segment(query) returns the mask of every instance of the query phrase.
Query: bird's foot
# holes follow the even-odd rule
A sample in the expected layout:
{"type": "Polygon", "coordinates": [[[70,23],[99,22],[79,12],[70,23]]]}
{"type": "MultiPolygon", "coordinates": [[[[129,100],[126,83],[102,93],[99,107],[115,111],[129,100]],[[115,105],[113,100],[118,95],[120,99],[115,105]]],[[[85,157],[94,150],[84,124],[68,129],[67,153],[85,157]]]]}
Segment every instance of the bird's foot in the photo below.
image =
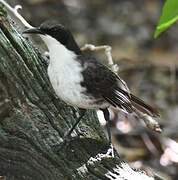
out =
{"type": "Polygon", "coordinates": [[[67,133],[65,133],[63,137],[63,143],[65,143],[69,142],[72,138],[71,134],[67,133]]]}
{"type": "Polygon", "coordinates": [[[80,136],[84,136],[84,132],[86,131],[77,131],[76,129],[76,133],[75,136],[72,136],[70,132],[69,134],[68,132],[64,135],[62,139],[63,139],[62,143],[61,141],[60,144],[56,145],[53,146],[54,151],[57,153],[58,153],[63,150],[64,152],[64,149],[68,147],[72,141],[76,140],[80,138],[80,136]]]}
{"type": "Polygon", "coordinates": [[[74,138],[72,136],[67,134],[67,136],[66,134],[63,138],[63,141],[59,144],[53,146],[53,151],[57,153],[59,153],[59,152],[64,150],[69,144],[72,140],[74,138]]]}

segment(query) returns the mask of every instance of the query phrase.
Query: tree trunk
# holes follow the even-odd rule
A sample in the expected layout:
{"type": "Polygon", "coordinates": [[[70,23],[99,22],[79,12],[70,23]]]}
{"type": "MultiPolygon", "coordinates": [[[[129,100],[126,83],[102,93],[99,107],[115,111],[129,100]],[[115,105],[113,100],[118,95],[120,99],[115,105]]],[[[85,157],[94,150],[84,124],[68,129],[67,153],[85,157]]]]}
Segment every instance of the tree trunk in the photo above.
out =
{"type": "Polygon", "coordinates": [[[8,180],[68,180],[72,179],[76,180],[83,179],[95,180],[102,179],[133,179],[135,174],[136,179],[142,178],[153,179],[144,174],[133,170],[118,157],[114,158],[100,155],[106,151],[108,147],[107,140],[97,118],[95,111],[88,111],[76,130],[74,132],[75,137],[68,144],[62,145],[62,139],[64,135],[69,129],[75,121],[75,109],[68,106],[57,98],[51,86],[46,72],[47,68],[44,60],[38,50],[34,48],[31,42],[22,37],[17,31],[13,22],[9,22],[6,13],[1,4],[0,9],[0,176],[4,176],[8,180]]]}

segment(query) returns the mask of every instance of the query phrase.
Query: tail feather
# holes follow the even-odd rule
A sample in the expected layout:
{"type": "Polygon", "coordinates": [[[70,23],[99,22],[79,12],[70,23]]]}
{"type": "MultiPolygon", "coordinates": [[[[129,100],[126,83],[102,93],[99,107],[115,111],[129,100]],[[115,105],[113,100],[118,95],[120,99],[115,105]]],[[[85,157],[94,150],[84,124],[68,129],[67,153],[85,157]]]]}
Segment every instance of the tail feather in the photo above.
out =
{"type": "Polygon", "coordinates": [[[142,100],[132,94],[130,94],[131,98],[132,105],[136,108],[142,112],[152,116],[155,117],[156,117],[160,116],[157,110],[151,106],[147,104],[142,100]]]}

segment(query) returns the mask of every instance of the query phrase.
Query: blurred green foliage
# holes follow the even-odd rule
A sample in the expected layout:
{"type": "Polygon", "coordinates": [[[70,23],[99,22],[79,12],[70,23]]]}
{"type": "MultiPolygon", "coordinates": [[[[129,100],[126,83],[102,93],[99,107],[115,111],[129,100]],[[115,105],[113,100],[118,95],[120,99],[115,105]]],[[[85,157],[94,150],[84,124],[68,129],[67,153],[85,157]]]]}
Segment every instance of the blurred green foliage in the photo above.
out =
{"type": "Polygon", "coordinates": [[[162,14],[160,18],[159,22],[156,28],[154,35],[155,39],[157,37],[169,27],[178,20],[178,0],[166,0],[166,1],[163,7],[162,14]]]}

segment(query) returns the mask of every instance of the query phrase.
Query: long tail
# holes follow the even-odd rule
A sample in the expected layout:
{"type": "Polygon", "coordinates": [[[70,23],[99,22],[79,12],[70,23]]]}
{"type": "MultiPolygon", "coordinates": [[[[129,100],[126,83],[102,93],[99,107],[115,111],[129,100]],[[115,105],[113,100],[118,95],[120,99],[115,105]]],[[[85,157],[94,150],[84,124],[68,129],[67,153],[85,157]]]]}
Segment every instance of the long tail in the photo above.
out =
{"type": "Polygon", "coordinates": [[[160,116],[158,111],[154,108],[151,106],[147,104],[142,100],[132,94],[130,94],[131,98],[132,105],[137,109],[142,112],[154,117],[158,117],[160,116]]]}

